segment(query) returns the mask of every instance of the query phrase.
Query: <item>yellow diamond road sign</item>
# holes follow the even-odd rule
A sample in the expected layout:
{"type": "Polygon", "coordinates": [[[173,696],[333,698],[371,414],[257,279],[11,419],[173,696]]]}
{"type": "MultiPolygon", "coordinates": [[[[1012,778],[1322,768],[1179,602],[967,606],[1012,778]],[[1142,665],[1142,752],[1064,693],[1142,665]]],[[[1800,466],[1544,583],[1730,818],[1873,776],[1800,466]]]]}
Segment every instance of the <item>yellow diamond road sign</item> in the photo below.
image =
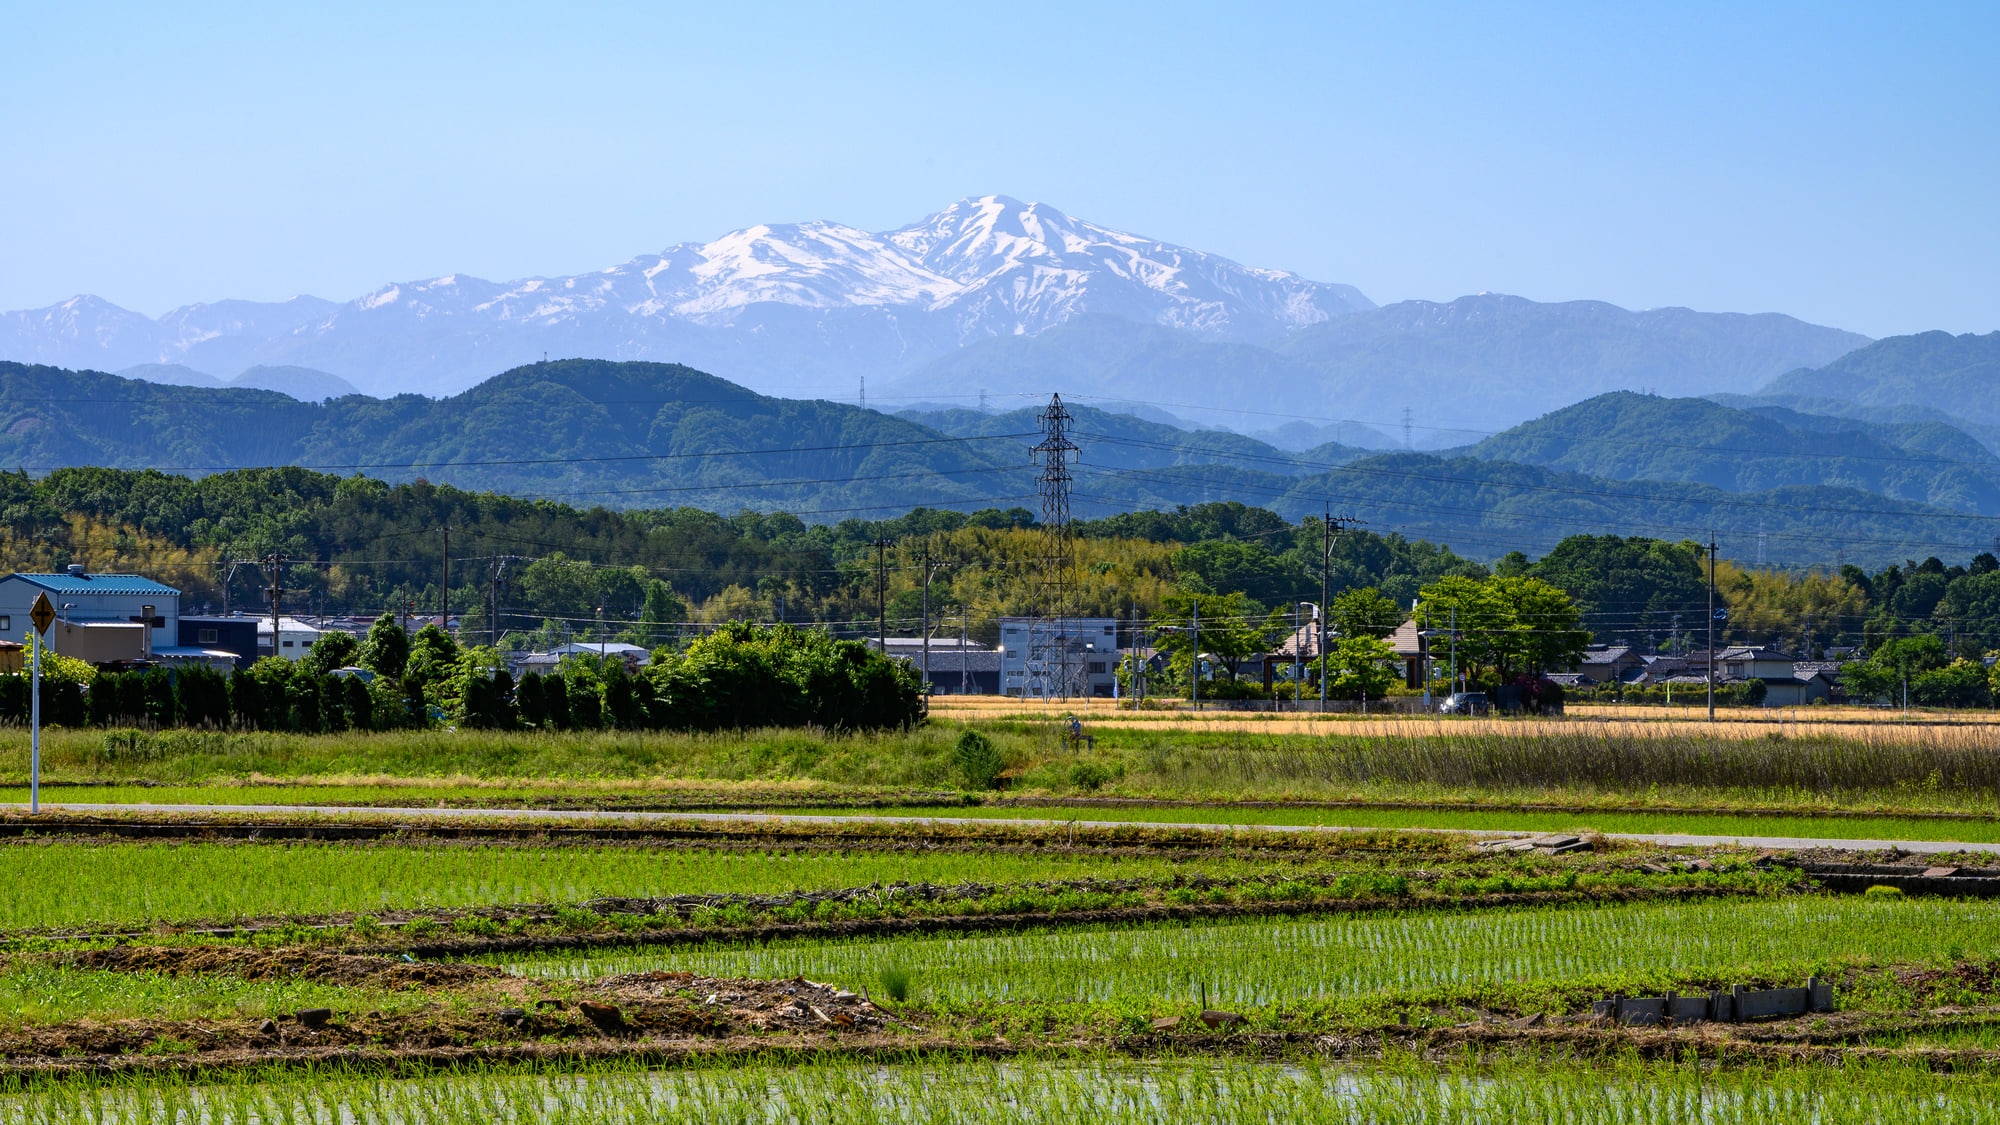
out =
{"type": "Polygon", "coordinates": [[[33,605],[29,615],[38,633],[45,634],[48,628],[55,618],[56,613],[45,593],[39,593],[33,605]]]}

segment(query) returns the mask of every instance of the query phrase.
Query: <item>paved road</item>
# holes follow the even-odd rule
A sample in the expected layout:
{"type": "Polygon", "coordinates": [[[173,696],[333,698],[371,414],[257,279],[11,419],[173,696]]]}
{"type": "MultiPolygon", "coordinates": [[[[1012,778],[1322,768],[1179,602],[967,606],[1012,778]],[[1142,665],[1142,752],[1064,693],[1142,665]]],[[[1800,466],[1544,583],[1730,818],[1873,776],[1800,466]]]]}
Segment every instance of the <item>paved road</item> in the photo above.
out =
{"type": "MultiPolygon", "coordinates": [[[[258,804],[205,805],[188,804],[42,802],[42,811],[76,813],[265,814],[406,819],[473,819],[643,823],[668,821],[765,822],[820,824],[867,822],[891,824],[973,826],[1004,824],[1090,828],[1144,827],[1216,831],[1331,832],[1381,831],[1380,827],[1238,824],[1187,822],[1073,820],[1030,818],[675,811],[484,809],[417,807],[373,807],[258,804]]],[[[1881,850],[1893,847],[1911,853],[1975,852],[2000,854],[2000,843],[1766,836],[1696,835],[1664,833],[1604,833],[1607,838],[1672,846],[1708,846],[1729,844],[1773,850],[1828,848],[1847,850],[1881,850]]],[[[1524,832],[1451,830],[1470,837],[1487,838],[1519,836],[1524,832]]],[[[0,809],[25,812],[27,804],[0,802],[0,809]]]]}

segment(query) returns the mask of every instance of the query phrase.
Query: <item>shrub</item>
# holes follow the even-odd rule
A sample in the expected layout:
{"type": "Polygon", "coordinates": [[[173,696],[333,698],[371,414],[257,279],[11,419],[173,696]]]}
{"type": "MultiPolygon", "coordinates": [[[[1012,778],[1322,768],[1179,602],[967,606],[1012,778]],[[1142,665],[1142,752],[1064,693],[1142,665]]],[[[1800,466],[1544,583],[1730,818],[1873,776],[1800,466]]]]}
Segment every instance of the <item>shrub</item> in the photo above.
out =
{"type": "Polygon", "coordinates": [[[1864,897],[1874,899],[1900,899],[1904,897],[1904,893],[1900,888],[1879,884],[1868,887],[1864,893],[1864,897]]]}
{"type": "Polygon", "coordinates": [[[997,787],[1003,763],[999,750],[989,739],[977,731],[967,730],[959,738],[953,748],[953,758],[967,790],[989,790],[997,787]]]}

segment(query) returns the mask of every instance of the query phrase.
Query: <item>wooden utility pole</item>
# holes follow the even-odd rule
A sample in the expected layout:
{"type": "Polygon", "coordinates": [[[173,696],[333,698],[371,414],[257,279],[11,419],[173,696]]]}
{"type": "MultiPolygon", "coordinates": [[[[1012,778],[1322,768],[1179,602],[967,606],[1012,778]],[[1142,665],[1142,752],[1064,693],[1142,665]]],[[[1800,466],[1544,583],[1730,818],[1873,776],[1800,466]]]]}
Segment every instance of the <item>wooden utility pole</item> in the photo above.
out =
{"type": "Polygon", "coordinates": [[[1715,575],[1716,571],[1716,543],[1712,532],[1707,549],[1709,559],[1707,596],[1708,600],[1707,645],[1707,718],[1712,724],[1715,720],[1715,629],[1717,618],[1715,575]]]}
{"type": "Polygon", "coordinates": [[[282,585],[283,568],[289,560],[289,555],[274,551],[266,553],[260,561],[267,571],[268,581],[265,590],[271,601],[272,641],[272,656],[280,656],[282,644],[281,634],[282,600],[287,592],[304,592],[303,588],[288,589],[282,585]]]}
{"type": "Polygon", "coordinates": [[[886,538],[879,538],[875,542],[878,556],[877,562],[878,628],[878,643],[883,654],[887,656],[886,635],[886,552],[889,542],[886,538]]]}
{"type": "Polygon", "coordinates": [[[439,628],[448,632],[448,607],[450,562],[449,539],[451,528],[442,525],[439,529],[441,536],[441,563],[439,628]]]}
{"type": "Polygon", "coordinates": [[[1329,505],[1323,516],[1322,573],[1322,598],[1320,604],[1317,653],[1319,668],[1321,712],[1325,712],[1328,701],[1328,678],[1325,658],[1328,648],[1330,617],[1330,566],[1331,554],[1340,531],[1361,521],[1351,517],[1331,517],[1329,505]]]}

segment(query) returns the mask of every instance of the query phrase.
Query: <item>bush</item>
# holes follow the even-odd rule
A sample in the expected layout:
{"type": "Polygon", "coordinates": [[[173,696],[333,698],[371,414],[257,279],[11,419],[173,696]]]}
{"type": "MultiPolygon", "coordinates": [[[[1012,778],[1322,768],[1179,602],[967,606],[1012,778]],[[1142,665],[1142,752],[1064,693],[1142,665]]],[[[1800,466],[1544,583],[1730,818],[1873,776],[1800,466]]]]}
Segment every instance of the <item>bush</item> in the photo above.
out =
{"type": "Polygon", "coordinates": [[[656,712],[666,725],[677,729],[706,730],[814,726],[829,730],[891,729],[911,725],[924,719],[924,700],[917,674],[907,661],[889,657],[857,641],[837,641],[823,631],[786,625],[764,626],[738,621],[696,641],[684,653],[664,655],[649,671],[656,694],[656,712]]]}
{"type": "Polygon", "coordinates": [[[989,790],[997,787],[1003,763],[999,750],[988,738],[976,731],[967,730],[959,738],[953,748],[954,761],[966,788],[972,790],[989,790]]]}

